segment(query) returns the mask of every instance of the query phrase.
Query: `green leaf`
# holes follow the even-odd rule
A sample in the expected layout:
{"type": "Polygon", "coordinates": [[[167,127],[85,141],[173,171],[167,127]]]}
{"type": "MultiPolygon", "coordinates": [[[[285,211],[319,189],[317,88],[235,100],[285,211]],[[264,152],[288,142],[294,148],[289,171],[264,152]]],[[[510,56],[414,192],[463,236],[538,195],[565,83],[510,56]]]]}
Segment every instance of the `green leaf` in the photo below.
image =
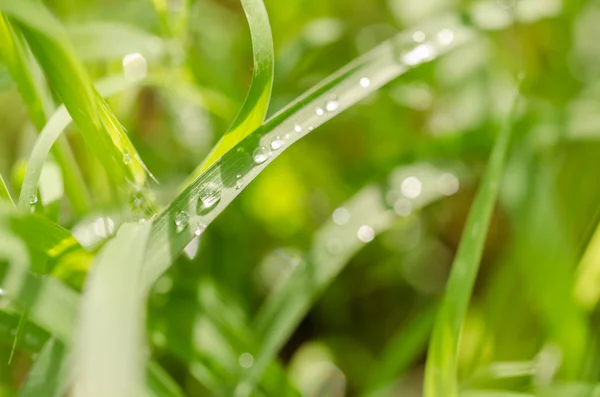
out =
{"type": "Polygon", "coordinates": [[[64,385],[62,382],[65,378],[65,374],[66,367],[64,364],[66,357],[66,351],[64,345],[52,337],[46,343],[28,374],[26,381],[19,393],[19,397],[58,397],[64,394],[64,385]]]}
{"type": "Polygon", "coordinates": [[[124,224],[119,230],[115,238],[109,241],[97,256],[91,272],[88,276],[82,301],[82,312],[80,316],[78,328],[79,335],[74,350],[74,359],[72,373],[76,380],[73,395],[86,397],[101,396],[130,397],[143,388],[143,352],[144,296],[139,281],[150,230],[150,223],[144,224],[124,224]]]}
{"type": "Polygon", "coordinates": [[[0,200],[4,200],[8,201],[12,204],[14,204],[14,203],[2,176],[1,174],[0,177],[0,200]]]}
{"type": "Polygon", "coordinates": [[[473,202],[447,284],[446,289],[436,321],[429,346],[425,377],[425,397],[458,397],[457,365],[460,333],[463,324],[479,266],[492,214],[498,193],[499,184],[502,177],[511,136],[513,119],[515,115],[518,96],[517,96],[494,145],[484,177],[473,202]]]}
{"type": "Polygon", "coordinates": [[[136,183],[141,184],[145,182],[145,169],[126,133],[104,101],[96,92],[83,66],[77,58],[65,30],[47,9],[40,3],[29,0],[14,1],[10,0],[0,0],[0,9],[13,19],[19,22],[24,36],[29,46],[56,92],[72,116],[89,148],[98,158],[104,166],[110,178],[120,186],[127,186],[127,178],[133,178],[136,183]],[[127,154],[131,161],[122,161],[127,154]]]}
{"type": "Polygon", "coordinates": [[[397,202],[387,202],[391,198],[403,201],[400,191],[402,182],[410,175],[424,182],[420,196],[406,203],[415,211],[441,198],[435,182],[443,172],[426,165],[415,165],[400,168],[391,173],[388,181],[381,185],[375,184],[367,186],[346,203],[341,206],[339,210],[344,212],[348,220],[341,225],[335,223],[333,219],[329,221],[316,232],[312,247],[305,261],[296,266],[284,284],[268,297],[256,316],[253,327],[261,343],[261,349],[257,354],[255,362],[243,381],[251,385],[259,377],[266,366],[276,355],[285,342],[308,312],[316,300],[344,268],[352,257],[368,242],[381,232],[388,229],[398,220],[392,209],[397,202]]]}
{"type": "Polygon", "coordinates": [[[429,304],[429,306],[419,308],[419,312],[414,315],[406,321],[406,324],[399,329],[384,348],[383,353],[373,368],[369,370],[370,374],[369,380],[367,386],[366,395],[374,394],[379,388],[387,385],[396,379],[401,374],[408,369],[426,348],[437,311],[437,304],[429,304]]]}
{"type": "Polygon", "coordinates": [[[186,186],[199,176],[210,166],[255,130],[262,125],[268,108],[273,83],[274,69],[274,57],[273,42],[270,25],[266,9],[262,0],[241,0],[250,29],[254,57],[253,73],[250,88],[244,103],[233,123],[200,166],[191,174],[184,186],[186,186]]]}
{"type": "MultiPolygon", "coordinates": [[[[39,182],[44,164],[52,147],[62,134],[73,119],[63,104],[53,114],[44,127],[34,145],[27,166],[25,177],[22,185],[18,203],[20,208],[25,209],[29,208],[30,204],[30,197],[35,196],[37,192],[39,182]]],[[[100,80],[96,83],[96,87],[101,96],[108,97],[127,89],[133,86],[136,82],[121,76],[112,76],[100,80]]]]}
{"type": "MultiPolygon", "coordinates": [[[[31,120],[40,132],[47,120],[47,116],[53,104],[49,95],[45,89],[45,82],[37,65],[31,57],[27,47],[22,38],[19,27],[14,26],[4,15],[0,13],[0,52],[21,95],[27,107],[31,120]]],[[[83,214],[90,206],[90,199],[85,188],[85,184],[66,140],[61,140],[58,146],[54,148],[53,153],[60,167],[64,178],[67,182],[67,193],[76,213],[83,214]]]]}
{"type": "Polygon", "coordinates": [[[471,31],[464,27],[458,18],[444,17],[420,28],[432,39],[417,46],[412,38],[413,31],[401,34],[377,47],[349,64],[301,96],[266,122],[218,160],[180,194],[158,217],[153,223],[148,264],[144,268],[144,284],[149,287],[167,270],[192,239],[196,237],[195,231],[209,225],[262,170],[295,142],[388,82],[420,64],[429,61],[468,42],[471,38],[471,31]],[[201,198],[209,189],[219,199],[206,209],[201,198]],[[454,34],[452,42],[439,42],[437,33],[444,29],[452,30],[454,34]],[[189,222],[179,231],[175,220],[179,213],[188,214],[189,222]],[[335,96],[335,106],[331,103],[328,111],[324,110],[335,96]],[[277,141],[277,150],[271,149],[272,141],[277,141]],[[421,57],[424,47],[427,57],[421,57]],[[411,61],[409,65],[405,62],[408,56],[411,61]],[[316,108],[322,109],[317,114],[316,108]]]}

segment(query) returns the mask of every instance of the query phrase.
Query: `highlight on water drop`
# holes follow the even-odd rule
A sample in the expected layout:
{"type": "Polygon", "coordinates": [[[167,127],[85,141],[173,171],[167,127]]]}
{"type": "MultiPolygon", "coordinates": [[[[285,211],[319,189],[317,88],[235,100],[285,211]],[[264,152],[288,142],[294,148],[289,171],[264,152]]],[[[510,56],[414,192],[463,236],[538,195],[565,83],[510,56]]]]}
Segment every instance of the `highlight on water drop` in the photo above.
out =
{"type": "Polygon", "coordinates": [[[256,164],[261,164],[268,160],[271,156],[271,152],[268,148],[261,146],[254,150],[253,155],[253,159],[256,164]]]}

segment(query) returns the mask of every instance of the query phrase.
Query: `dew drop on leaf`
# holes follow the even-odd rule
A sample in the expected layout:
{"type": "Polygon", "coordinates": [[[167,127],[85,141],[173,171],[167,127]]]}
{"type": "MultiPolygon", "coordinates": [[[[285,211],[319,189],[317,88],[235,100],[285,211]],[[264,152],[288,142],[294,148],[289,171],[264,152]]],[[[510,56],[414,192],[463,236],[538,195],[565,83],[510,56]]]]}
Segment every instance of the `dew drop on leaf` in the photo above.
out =
{"type": "Polygon", "coordinates": [[[253,155],[254,162],[257,164],[261,164],[268,160],[271,155],[271,151],[267,148],[262,146],[254,150],[253,155]]]}

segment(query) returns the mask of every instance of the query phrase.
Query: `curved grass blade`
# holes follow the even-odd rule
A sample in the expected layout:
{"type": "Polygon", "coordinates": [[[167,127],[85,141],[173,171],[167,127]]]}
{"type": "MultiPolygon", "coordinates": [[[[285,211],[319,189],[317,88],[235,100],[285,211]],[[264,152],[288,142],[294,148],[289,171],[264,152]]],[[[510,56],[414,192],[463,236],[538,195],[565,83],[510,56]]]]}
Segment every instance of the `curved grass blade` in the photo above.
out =
{"type": "Polygon", "coordinates": [[[242,5],[250,28],[254,59],[253,74],[249,91],[240,111],[229,129],[198,168],[194,171],[186,181],[184,188],[188,185],[216,161],[254,131],[262,125],[269,105],[274,75],[274,57],[273,42],[270,25],[266,9],[262,0],[241,0],[242,5]]]}
{"type": "Polygon", "coordinates": [[[457,360],[460,331],[465,318],[471,294],[477,274],[493,210],[496,200],[510,141],[513,121],[519,96],[517,95],[492,150],[487,168],[469,214],[447,284],[445,293],[436,319],[432,336],[429,346],[425,375],[425,397],[458,397],[457,360]]]}
{"type": "Polygon", "coordinates": [[[445,173],[425,165],[416,165],[408,167],[402,167],[393,172],[386,186],[370,185],[362,190],[340,208],[348,220],[340,225],[331,220],[318,230],[315,236],[312,248],[304,262],[296,266],[283,286],[269,296],[257,314],[253,326],[255,332],[261,344],[261,349],[257,353],[255,363],[243,381],[246,389],[255,382],[308,312],[316,300],[343,269],[352,257],[368,242],[381,232],[390,228],[396,222],[396,215],[392,209],[394,205],[415,211],[442,197],[436,186],[436,181],[445,173]],[[422,190],[419,196],[412,200],[404,198],[400,192],[402,181],[411,176],[419,179],[423,184],[422,190]],[[394,202],[387,202],[394,197],[394,202]]]}
{"type": "Polygon", "coordinates": [[[143,348],[144,300],[139,281],[151,225],[147,224],[125,224],[119,230],[115,238],[109,241],[97,256],[91,272],[88,276],[82,302],[82,312],[78,327],[79,334],[74,352],[72,372],[76,380],[72,396],[83,396],[87,397],[100,396],[130,397],[143,388],[143,348]]]}
{"type": "Polygon", "coordinates": [[[29,0],[14,1],[10,0],[0,0],[0,9],[20,24],[24,37],[47,77],[73,118],[87,144],[104,166],[110,178],[116,182],[118,186],[127,186],[127,179],[133,178],[136,183],[141,184],[145,181],[145,169],[122,126],[115,122],[115,116],[95,90],[83,66],[77,58],[64,29],[48,10],[40,3],[29,0]],[[131,161],[123,161],[125,155],[130,157],[131,161]]]}
{"type": "Polygon", "coordinates": [[[429,61],[468,42],[472,33],[455,17],[450,16],[441,18],[426,26],[420,27],[430,39],[423,43],[414,43],[411,32],[400,34],[352,62],[300,97],[269,120],[223,156],[181,193],[154,221],[148,262],[144,269],[144,283],[148,288],[167,269],[196,235],[195,231],[209,225],[261,171],[292,144],[385,84],[412,68],[429,61]],[[175,222],[179,214],[185,214],[189,221],[179,226],[175,222]],[[206,208],[202,199],[210,191],[210,207],[206,208]]]}
{"type": "MultiPolygon", "coordinates": [[[[43,166],[52,147],[62,134],[66,128],[71,123],[72,118],[64,105],[61,105],[52,116],[42,130],[32,150],[22,186],[18,204],[20,208],[27,209],[30,205],[29,198],[36,195],[37,190],[43,166]]],[[[133,86],[136,82],[121,76],[113,76],[101,80],[97,82],[96,87],[101,96],[108,97],[133,86]]]]}
{"type": "MultiPolygon", "coordinates": [[[[53,104],[47,92],[42,89],[45,85],[38,67],[30,56],[26,45],[22,39],[19,28],[14,26],[4,15],[0,13],[0,54],[7,66],[27,107],[30,118],[38,131],[41,131],[47,119],[48,111],[53,104]]],[[[75,211],[79,214],[85,213],[90,206],[90,199],[85,188],[85,184],[67,142],[61,140],[59,145],[53,149],[53,154],[61,169],[63,176],[66,181],[66,191],[75,211]]]]}
{"type": "Polygon", "coordinates": [[[0,176],[0,200],[5,200],[11,203],[11,204],[15,204],[14,203],[6,185],[2,176],[1,174],[0,176]]]}

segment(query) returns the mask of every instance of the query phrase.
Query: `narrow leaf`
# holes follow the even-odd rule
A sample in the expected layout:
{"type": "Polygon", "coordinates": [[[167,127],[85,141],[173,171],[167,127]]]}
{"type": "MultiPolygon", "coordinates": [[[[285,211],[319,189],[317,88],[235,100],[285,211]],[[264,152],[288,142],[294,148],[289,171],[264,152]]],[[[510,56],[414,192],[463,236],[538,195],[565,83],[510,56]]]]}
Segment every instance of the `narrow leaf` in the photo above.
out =
{"type": "Polygon", "coordinates": [[[98,255],[91,272],[88,276],[82,302],[82,312],[78,327],[78,338],[75,346],[73,373],[76,380],[73,395],[85,397],[101,396],[130,397],[143,388],[143,318],[144,301],[139,282],[151,224],[125,224],[120,229],[115,238],[108,242],[98,255]]]}
{"type": "Polygon", "coordinates": [[[457,365],[460,334],[477,274],[502,175],[511,137],[513,119],[517,103],[517,95],[491,153],[487,168],[469,214],[447,284],[445,294],[435,324],[429,347],[425,376],[425,397],[451,397],[458,396],[457,365]]]}
{"type": "Polygon", "coordinates": [[[26,381],[19,393],[19,397],[58,397],[64,395],[64,384],[66,365],[65,367],[66,357],[66,351],[64,345],[52,337],[46,343],[28,374],[26,381]]]}
{"type": "Polygon", "coordinates": [[[273,82],[274,70],[274,55],[272,34],[266,9],[262,0],[241,0],[250,29],[253,51],[254,62],[252,79],[249,91],[240,111],[229,129],[198,168],[189,177],[184,187],[188,185],[211,165],[255,130],[263,123],[269,104],[273,82]]]}
{"type": "Polygon", "coordinates": [[[0,200],[4,200],[8,201],[12,204],[14,204],[7,187],[1,174],[0,177],[0,200]]]}
{"type": "Polygon", "coordinates": [[[111,178],[120,186],[126,186],[128,178],[133,178],[138,185],[145,181],[145,169],[125,131],[121,125],[113,122],[115,118],[103,99],[96,92],[83,66],[77,58],[65,30],[49,11],[41,3],[30,0],[15,2],[11,0],[0,0],[0,9],[21,24],[22,32],[32,51],[46,75],[73,118],[89,148],[102,163],[111,178]],[[125,155],[130,155],[131,161],[122,161],[125,155]]]}

